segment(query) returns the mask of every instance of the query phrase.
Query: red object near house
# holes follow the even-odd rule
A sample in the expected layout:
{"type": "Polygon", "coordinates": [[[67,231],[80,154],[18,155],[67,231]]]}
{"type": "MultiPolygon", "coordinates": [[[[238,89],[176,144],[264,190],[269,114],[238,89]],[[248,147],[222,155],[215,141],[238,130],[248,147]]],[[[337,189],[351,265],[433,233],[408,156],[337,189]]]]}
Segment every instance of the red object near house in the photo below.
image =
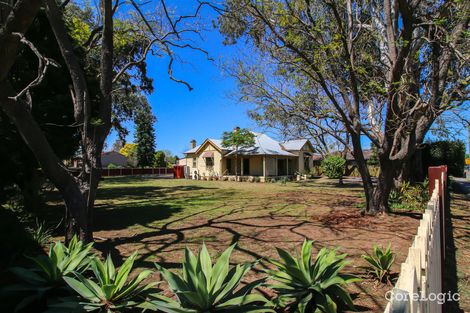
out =
{"type": "Polygon", "coordinates": [[[179,165],[175,165],[174,167],[173,165],[174,173],[174,178],[179,179],[185,178],[185,175],[184,170],[185,166],[179,165]]]}

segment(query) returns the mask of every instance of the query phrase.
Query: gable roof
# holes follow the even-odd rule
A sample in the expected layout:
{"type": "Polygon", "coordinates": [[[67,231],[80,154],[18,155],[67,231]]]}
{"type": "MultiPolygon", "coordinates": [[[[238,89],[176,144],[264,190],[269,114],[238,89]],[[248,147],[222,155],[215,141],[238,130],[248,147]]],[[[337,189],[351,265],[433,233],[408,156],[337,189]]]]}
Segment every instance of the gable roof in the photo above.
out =
{"type": "Polygon", "coordinates": [[[304,145],[310,142],[306,139],[298,139],[296,140],[292,140],[286,141],[280,144],[284,147],[285,150],[292,151],[297,151],[301,150],[304,145]]]}
{"type": "Polygon", "coordinates": [[[202,144],[195,147],[191,149],[184,152],[186,154],[190,154],[195,153],[203,146],[208,142],[212,144],[213,146],[219,150],[228,150],[222,146],[222,140],[218,139],[207,138],[202,144]]]}

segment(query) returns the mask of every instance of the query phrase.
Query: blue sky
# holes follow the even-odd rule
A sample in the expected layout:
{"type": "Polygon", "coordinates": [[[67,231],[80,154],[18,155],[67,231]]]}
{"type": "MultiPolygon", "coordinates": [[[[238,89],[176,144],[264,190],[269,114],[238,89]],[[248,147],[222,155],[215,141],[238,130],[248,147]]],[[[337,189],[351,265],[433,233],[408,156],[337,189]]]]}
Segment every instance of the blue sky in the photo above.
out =
{"type": "MultiPolygon", "coordinates": [[[[149,76],[154,79],[154,91],[148,98],[157,121],[154,126],[156,134],[156,145],[158,150],[169,150],[177,155],[182,156],[182,152],[188,149],[190,140],[195,139],[200,142],[209,137],[220,138],[223,131],[232,130],[235,126],[246,127],[256,131],[256,124],[248,118],[246,113],[250,105],[237,103],[230,94],[234,93],[237,87],[236,82],[232,77],[227,77],[218,66],[221,62],[228,61],[232,55],[244,47],[238,46],[224,46],[222,37],[216,29],[203,33],[204,41],[197,44],[208,51],[213,61],[207,59],[203,53],[189,49],[181,49],[177,51],[182,62],[175,61],[173,68],[173,76],[188,82],[195,89],[190,92],[186,86],[170,80],[167,73],[168,59],[149,56],[148,61],[149,76]]],[[[134,126],[130,121],[126,125],[130,132],[126,139],[129,143],[134,141],[134,126]]],[[[115,132],[111,132],[107,140],[107,146],[109,150],[117,137],[115,132]]],[[[209,9],[205,9],[202,13],[210,18],[209,9]]]]}
{"type": "MultiPolygon", "coordinates": [[[[247,113],[250,105],[238,103],[233,96],[237,89],[235,78],[224,75],[218,65],[223,62],[231,61],[232,57],[250,50],[240,42],[235,46],[223,46],[223,38],[216,29],[207,26],[209,30],[202,32],[203,40],[197,40],[195,44],[205,49],[214,60],[208,60],[203,53],[189,49],[182,49],[176,50],[181,61],[175,61],[173,68],[173,74],[176,78],[186,80],[195,89],[190,92],[186,86],[170,80],[167,73],[168,59],[151,56],[147,59],[149,76],[154,79],[154,91],[148,98],[157,121],[154,126],[156,137],[156,149],[161,150],[169,150],[174,154],[182,156],[184,151],[188,149],[190,140],[195,139],[199,144],[206,138],[220,138],[223,132],[232,129],[236,126],[246,127],[256,131],[264,131],[257,128],[256,124],[248,118],[247,113]]],[[[186,14],[195,8],[187,3],[196,1],[176,0],[171,3],[180,7],[176,7],[177,13],[186,14]]],[[[201,10],[206,25],[210,25],[211,20],[216,18],[215,12],[208,8],[201,10]]],[[[134,124],[130,122],[126,124],[129,131],[127,142],[134,142],[134,124]]],[[[107,138],[107,146],[109,150],[118,136],[113,131],[107,138]]],[[[457,136],[467,142],[466,134],[462,133],[457,136]]],[[[363,147],[369,147],[369,141],[364,137],[363,147]]],[[[434,137],[429,133],[427,138],[434,137]]]]}

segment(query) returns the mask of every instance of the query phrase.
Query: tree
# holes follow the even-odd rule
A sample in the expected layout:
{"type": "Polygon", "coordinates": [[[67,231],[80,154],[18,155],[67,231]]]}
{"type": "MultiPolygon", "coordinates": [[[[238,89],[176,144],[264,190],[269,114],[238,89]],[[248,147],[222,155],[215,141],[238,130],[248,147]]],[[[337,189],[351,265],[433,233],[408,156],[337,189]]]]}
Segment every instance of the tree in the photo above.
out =
{"type": "MultiPolygon", "coordinates": [[[[101,155],[105,140],[113,124],[113,105],[116,95],[125,95],[140,90],[145,92],[151,90],[152,82],[146,75],[146,58],[149,53],[168,57],[168,74],[170,78],[192,89],[188,83],[173,77],[172,66],[175,59],[175,53],[172,48],[189,48],[205,52],[195,47],[185,34],[198,32],[193,25],[185,23],[196,17],[203,4],[197,6],[195,13],[173,18],[169,13],[163,14],[143,13],[141,5],[132,0],[130,6],[124,6],[126,19],[119,19],[116,14],[122,6],[121,1],[101,0],[97,6],[88,6],[84,16],[82,6],[72,6],[68,0],[59,5],[56,0],[18,0],[12,5],[2,6],[0,25],[0,107],[14,124],[23,139],[35,156],[44,173],[58,189],[65,203],[66,241],[70,240],[75,233],[84,241],[93,241],[93,207],[100,177],[101,155]],[[74,121],[71,126],[77,128],[80,134],[80,148],[83,164],[80,174],[76,177],[65,168],[39,124],[30,111],[32,103],[31,90],[42,83],[49,70],[56,63],[50,58],[42,53],[24,36],[44,2],[46,13],[71,81],[70,91],[73,101],[74,121]],[[17,59],[19,51],[30,49],[37,56],[39,67],[37,77],[24,87],[16,88],[11,82],[11,70],[17,59]]],[[[157,12],[169,12],[164,1],[160,1],[157,12]]]]}
{"type": "Polygon", "coordinates": [[[166,159],[165,161],[166,156],[164,152],[165,151],[157,151],[154,156],[154,166],[157,167],[165,167],[167,166],[166,159]]]}
{"type": "Polygon", "coordinates": [[[322,170],[323,172],[328,178],[333,179],[339,179],[339,184],[342,185],[343,183],[343,177],[345,170],[346,160],[343,158],[339,156],[335,155],[330,155],[323,159],[321,163],[322,170]]]}
{"type": "MultiPolygon", "coordinates": [[[[70,80],[58,47],[44,12],[40,12],[34,21],[26,36],[37,48],[53,58],[61,66],[51,68],[48,77],[44,79],[43,84],[31,90],[31,97],[35,100],[30,112],[40,125],[56,154],[62,159],[70,159],[79,147],[79,134],[76,128],[67,126],[73,123],[73,115],[72,100],[69,89],[70,80]]],[[[23,141],[16,127],[4,113],[0,110],[0,194],[4,188],[9,188],[16,184],[22,192],[24,209],[33,211],[40,204],[39,195],[41,184],[39,165],[28,147],[23,141]]],[[[34,79],[38,64],[36,55],[31,50],[22,50],[11,70],[10,82],[15,88],[19,89],[25,86],[34,79]]]]}
{"type": "Polygon", "coordinates": [[[134,167],[135,166],[137,165],[137,144],[133,143],[126,143],[119,151],[119,153],[123,154],[127,159],[129,164],[134,167]]]}
{"type": "MultiPolygon", "coordinates": [[[[278,81],[285,98],[289,100],[293,109],[286,113],[295,116],[299,111],[307,110],[309,120],[322,127],[321,121],[331,123],[339,122],[349,138],[356,163],[362,179],[367,205],[366,211],[371,214],[388,211],[388,198],[398,172],[414,153],[437,117],[449,110],[466,104],[468,97],[469,68],[465,37],[468,29],[470,3],[463,1],[449,1],[434,3],[412,0],[389,0],[366,2],[347,0],[277,1],[225,0],[219,24],[220,30],[226,37],[226,43],[234,43],[242,37],[251,41],[267,64],[271,64],[269,81],[278,81]],[[380,170],[377,184],[373,185],[361,143],[361,136],[366,136],[377,148],[380,170]]],[[[242,90],[256,98],[269,98],[272,94],[263,94],[255,85],[254,92],[249,91],[254,86],[240,81],[242,90]]]]}
{"type": "Polygon", "coordinates": [[[142,97],[140,101],[147,104],[138,110],[135,116],[135,122],[136,128],[135,139],[137,144],[137,148],[136,153],[138,166],[143,167],[147,167],[152,166],[154,162],[155,144],[155,137],[153,125],[155,118],[152,113],[149,105],[146,99],[142,97]]]}
{"type": "Polygon", "coordinates": [[[235,170],[236,180],[238,180],[238,158],[239,150],[252,147],[255,145],[254,134],[249,130],[245,128],[241,129],[237,127],[231,132],[224,132],[222,136],[222,146],[226,148],[234,149],[235,161],[235,170]]]}
{"type": "Polygon", "coordinates": [[[116,139],[114,143],[113,142],[112,151],[120,152],[120,151],[124,146],[124,141],[120,139],[116,139]]]}

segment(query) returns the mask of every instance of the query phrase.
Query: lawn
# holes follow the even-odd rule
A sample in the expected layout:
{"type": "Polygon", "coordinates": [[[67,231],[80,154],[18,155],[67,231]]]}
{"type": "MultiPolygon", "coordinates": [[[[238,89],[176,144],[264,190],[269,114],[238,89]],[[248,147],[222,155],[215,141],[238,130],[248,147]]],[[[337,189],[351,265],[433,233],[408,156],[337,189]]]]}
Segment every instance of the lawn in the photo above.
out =
{"type": "MultiPolygon", "coordinates": [[[[395,273],[399,271],[399,265],[405,258],[419,222],[419,216],[405,214],[363,218],[359,212],[364,200],[361,196],[361,187],[351,182],[340,188],[334,184],[314,182],[263,183],[247,183],[161,179],[134,177],[104,179],[100,186],[96,207],[95,232],[96,248],[105,254],[110,253],[117,263],[137,249],[140,253],[139,268],[154,268],[154,261],[170,268],[177,268],[185,245],[195,250],[204,242],[215,256],[231,244],[237,242],[237,247],[232,262],[252,261],[258,259],[276,257],[275,247],[290,249],[301,244],[305,237],[314,240],[316,249],[324,246],[339,247],[340,251],[348,253],[351,261],[348,271],[364,279],[350,288],[359,311],[368,312],[382,312],[386,303],[384,295],[392,286],[376,283],[367,276],[361,256],[366,251],[370,251],[374,244],[385,245],[391,244],[398,257],[393,269],[395,273]]],[[[263,261],[257,266],[258,273],[253,274],[250,279],[256,277],[267,263],[263,261]]],[[[50,206],[60,205],[57,202],[49,202],[50,206]]]]}

